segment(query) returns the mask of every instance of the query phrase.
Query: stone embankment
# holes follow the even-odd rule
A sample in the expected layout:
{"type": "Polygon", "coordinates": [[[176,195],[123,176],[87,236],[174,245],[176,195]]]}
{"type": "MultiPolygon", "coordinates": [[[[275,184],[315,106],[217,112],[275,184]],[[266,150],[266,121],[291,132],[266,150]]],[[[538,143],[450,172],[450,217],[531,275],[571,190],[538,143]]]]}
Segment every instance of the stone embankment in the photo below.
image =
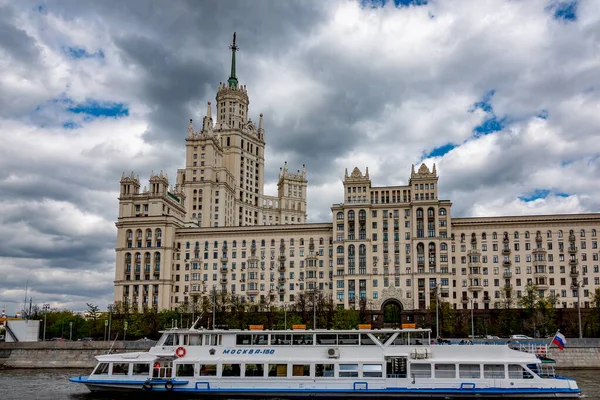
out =
{"type": "Polygon", "coordinates": [[[95,356],[109,353],[116,353],[146,351],[156,343],[152,341],[119,341],[115,342],[93,341],[91,342],[32,342],[0,343],[0,368],[93,368],[96,364],[95,356]]]}
{"type": "Polygon", "coordinates": [[[577,339],[567,338],[567,344],[563,351],[554,346],[549,349],[548,357],[556,360],[556,366],[559,368],[574,369],[600,369],[600,339],[596,338],[591,338],[577,339]]]}
{"type": "MultiPolygon", "coordinates": [[[[146,351],[156,343],[152,341],[119,341],[112,343],[99,341],[97,342],[44,342],[0,343],[0,368],[93,368],[96,364],[95,356],[105,354],[109,352],[116,353],[146,351]]],[[[562,351],[552,345],[548,352],[548,357],[557,360],[556,367],[568,369],[600,369],[600,339],[595,338],[581,339],[568,338],[567,347],[562,351]]],[[[488,341],[475,339],[475,345],[498,344],[505,342],[496,340],[488,341]]],[[[550,338],[544,342],[536,340],[522,340],[521,343],[531,342],[536,343],[550,343],[550,338]]],[[[455,338],[451,341],[457,343],[455,338]]]]}

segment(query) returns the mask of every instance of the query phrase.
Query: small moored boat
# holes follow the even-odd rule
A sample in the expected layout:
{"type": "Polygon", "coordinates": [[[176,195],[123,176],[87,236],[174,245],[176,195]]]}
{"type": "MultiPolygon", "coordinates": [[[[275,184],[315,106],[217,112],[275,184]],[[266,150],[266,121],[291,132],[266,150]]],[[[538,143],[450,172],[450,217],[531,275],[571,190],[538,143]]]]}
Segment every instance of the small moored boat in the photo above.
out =
{"type": "Polygon", "coordinates": [[[136,391],[185,393],[208,397],[268,397],[289,398],[309,396],[327,398],[348,396],[370,398],[397,397],[431,397],[450,398],[483,397],[543,398],[554,397],[579,397],[581,393],[575,380],[555,374],[553,367],[534,354],[504,345],[434,345],[430,337],[430,330],[422,329],[341,330],[208,330],[191,328],[163,331],[160,340],[147,352],[112,354],[97,356],[98,364],[90,375],[71,378],[71,382],[84,384],[92,391],[136,391]]]}

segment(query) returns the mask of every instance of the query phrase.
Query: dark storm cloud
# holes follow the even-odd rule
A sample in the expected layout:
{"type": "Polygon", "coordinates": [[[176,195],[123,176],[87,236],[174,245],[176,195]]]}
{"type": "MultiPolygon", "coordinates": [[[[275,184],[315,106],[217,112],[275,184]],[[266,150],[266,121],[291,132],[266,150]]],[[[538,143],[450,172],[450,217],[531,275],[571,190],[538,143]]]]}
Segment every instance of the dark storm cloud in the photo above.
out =
{"type": "Polygon", "coordinates": [[[9,56],[21,63],[29,65],[37,63],[39,54],[39,50],[34,39],[23,30],[16,26],[15,13],[8,5],[0,6],[0,50],[2,50],[9,56]]]}

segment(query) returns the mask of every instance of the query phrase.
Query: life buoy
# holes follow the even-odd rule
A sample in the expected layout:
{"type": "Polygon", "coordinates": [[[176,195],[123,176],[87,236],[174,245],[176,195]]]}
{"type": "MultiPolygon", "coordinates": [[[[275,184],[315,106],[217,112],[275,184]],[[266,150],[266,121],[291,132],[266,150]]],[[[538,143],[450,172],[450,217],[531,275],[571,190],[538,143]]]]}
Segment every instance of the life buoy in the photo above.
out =
{"type": "Polygon", "coordinates": [[[167,381],[165,384],[165,390],[168,391],[172,391],[174,385],[172,381],[167,381]]]}
{"type": "Polygon", "coordinates": [[[175,353],[178,357],[182,357],[186,355],[186,349],[182,347],[178,347],[175,352],[175,353]]]}

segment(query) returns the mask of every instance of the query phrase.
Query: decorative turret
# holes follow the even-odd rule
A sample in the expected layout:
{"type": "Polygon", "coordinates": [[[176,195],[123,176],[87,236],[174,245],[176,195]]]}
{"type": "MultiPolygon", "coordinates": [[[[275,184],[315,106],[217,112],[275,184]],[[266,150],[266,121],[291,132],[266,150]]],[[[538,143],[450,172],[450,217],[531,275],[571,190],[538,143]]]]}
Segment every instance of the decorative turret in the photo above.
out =
{"type": "Polygon", "coordinates": [[[203,126],[202,130],[204,134],[208,134],[212,132],[213,128],[212,111],[211,103],[210,100],[207,104],[207,110],[206,115],[203,119],[203,126]]]}
{"type": "Polygon", "coordinates": [[[122,176],[120,182],[120,197],[139,194],[140,184],[139,176],[135,177],[133,170],[130,176],[126,176],[123,171],[122,176]]]}
{"type": "Polygon", "coordinates": [[[263,115],[261,112],[260,115],[258,130],[258,135],[259,139],[264,140],[264,126],[263,115]]]}
{"type": "Polygon", "coordinates": [[[150,176],[150,195],[164,195],[168,193],[168,185],[169,187],[168,177],[165,173],[164,175],[161,169],[160,174],[155,175],[153,170],[150,176]]]}
{"type": "Polygon", "coordinates": [[[192,119],[190,119],[188,129],[188,138],[193,138],[194,134],[193,123],[192,119]]]}

